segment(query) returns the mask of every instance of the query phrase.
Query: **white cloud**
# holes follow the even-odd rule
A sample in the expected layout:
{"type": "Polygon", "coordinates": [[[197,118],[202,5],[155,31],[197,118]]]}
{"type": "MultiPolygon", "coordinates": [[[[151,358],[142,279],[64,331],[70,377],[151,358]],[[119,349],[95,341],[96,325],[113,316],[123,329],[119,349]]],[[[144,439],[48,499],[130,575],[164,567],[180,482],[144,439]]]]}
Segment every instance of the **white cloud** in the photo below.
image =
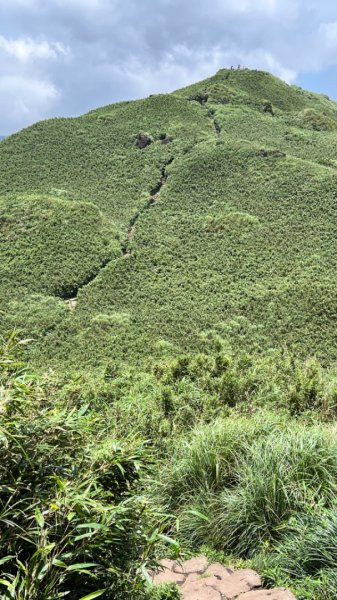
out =
{"type": "Polygon", "coordinates": [[[298,74],[296,70],[285,66],[280,63],[270,52],[260,49],[247,54],[246,56],[243,56],[243,63],[249,68],[255,68],[272,72],[272,73],[288,83],[292,83],[295,81],[298,74]]]}
{"type": "Polygon", "coordinates": [[[33,60],[42,60],[55,59],[69,55],[69,49],[59,42],[51,43],[46,40],[37,41],[29,37],[23,38],[9,39],[0,34],[0,50],[4,51],[9,56],[14,58],[23,63],[33,60]]]}
{"type": "Polygon", "coordinates": [[[31,37],[16,37],[10,38],[0,34],[0,117],[1,121],[0,131],[4,133],[15,130],[42,118],[50,116],[62,98],[62,94],[52,77],[54,65],[61,63],[67,63],[70,56],[69,51],[65,45],[59,42],[51,42],[44,38],[35,39],[31,37]]]}
{"type": "Polygon", "coordinates": [[[31,77],[9,75],[0,78],[0,113],[6,116],[6,127],[16,129],[47,115],[52,107],[56,104],[60,97],[60,93],[56,88],[54,84],[46,80],[45,81],[31,77]]]}
{"type": "Polygon", "coordinates": [[[246,52],[234,47],[224,50],[220,46],[210,49],[189,49],[186,45],[181,44],[174,47],[156,65],[151,62],[141,61],[135,56],[118,65],[113,63],[105,65],[105,76],[120,82],[128,83],[131,88],[137,90],[137,96],[141,97],[153,93],[167,92],[190,84],[207,77],[227,65],[238,65],[270,71],[289,83],[294,82],[297,74],[294,70],[284,67],[268,52],[261,50],[246,52]]]}
{"type": "Polygon", "coordinates": [[[325,53],[327,53],[329,57],[337,61],[336,51],[337,49],[337,20],[336,22],[324,23],[320,25],[318,34],[321,47],[325,53]]]}
{"type": "MultiPolygon", "coordinates": [[[[289,8],[290,4],[289,0],[258,0],[258,2],[255,0],[233,0],[225,2],[222,0],[214,0],[216,3],[217,10],[221,10],[226,13],[234,12],[245,13],[264,13],[273,14],[281,12],[287,12],[289,8]]],[[[298,4],[293,0],[291,3],[293,8],[298,4]]]]}
{"type": "Polygon", "coordinates": [[[103,0],[49,0],[55,6],[64,9],[74,8],[84,10],[88,9],[91,10],[98,10],[103,7],[107,3],[103,0]]]}
{"type": "MultiPolygon", "coordinates": [[[[71,7],[86,9],[98,9],[108,2],[109,4],[109,0],[47,0],[49,9],[58,8],[58,7],[62,9],[67,8],[73,8],[71,7]]],[[[13,12],[17,10],[17,9],[31,11],[37,9],[41,9],[41,0],[11,0],[7,8],[8,12],[13,12]]]]}

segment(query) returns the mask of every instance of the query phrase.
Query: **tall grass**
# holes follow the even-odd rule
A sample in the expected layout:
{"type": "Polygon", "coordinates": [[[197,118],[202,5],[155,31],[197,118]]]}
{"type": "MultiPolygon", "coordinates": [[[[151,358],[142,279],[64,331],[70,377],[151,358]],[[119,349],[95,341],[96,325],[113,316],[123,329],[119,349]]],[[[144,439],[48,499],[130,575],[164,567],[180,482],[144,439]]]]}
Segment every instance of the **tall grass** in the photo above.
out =
{"type": "Polygon", "coordinates": [[[337,524],[336,513],[335,509],[322,510],[315,514],[298,515],[284,533],[279,541],[269,553],[265,551],[255,557],[254,566],[263,574],[264,580],[272,585],[288,585],[292,586],[297,596],[302,599],[332,600],[336,598],[337,586],[336,562],[337,558],[337,524]]]}
{"type": "Polygon", "coordinates": [[[298,586],[300,598],[319,598],[316,578],[329,582],[328,587],[336,592],[335,549],[334,533],[336,525],[334,514],[337,506],[337,442],[335,425],[302,423],[262,412],[250,417],[221,419],[209,425],[199,427],[190,434],[188,441],[183,439],[178,446],[169,466],[161,472],[156,491],[163,505],[174,509],[178,513],[181,540],[190,547],[197,548],[204,545],[241,559],[254,560],[265,576],[266,582],[298,586]]]}
{"type": "Polygon", "coordinates": [[[288,525],[290,519],[300,513],[312,512],[318,508],[334,506],[337,496],[337,443],[335,437],[335,428],[331,429],[298,426],[294,424],[288,431],[274,431],[265,439],[256,440],[245,452],[238,463],[236,473],[237,485],[232,489],[224,489],[215,500],[213,523],[213,536],[218,545],[224,544],[227,549],[232,550],[239,556],[252,556],[262,544],[279,538],[280,534],[288,525]]]}

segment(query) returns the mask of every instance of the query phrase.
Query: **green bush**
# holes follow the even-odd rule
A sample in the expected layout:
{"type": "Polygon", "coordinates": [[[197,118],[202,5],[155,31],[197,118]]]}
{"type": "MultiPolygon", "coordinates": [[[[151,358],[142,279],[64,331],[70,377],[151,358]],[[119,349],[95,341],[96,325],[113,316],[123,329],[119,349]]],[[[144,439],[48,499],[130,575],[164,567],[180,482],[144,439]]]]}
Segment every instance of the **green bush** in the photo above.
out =
{"type": "Polygon", "coordinates": [[[294,377],[289,390],[288,393],[287,403],[292,414],[298,414],[304,411],[317,408],[325,408],[325,402],[322,378],[322,371],[318,362],[313,360],[307,362],[303,365],[299,365],[295,368],[294,377]]]}
{"type": "Polygon", "coordinates": [[[318,131],[332,131],[337,129],[337,120],[332,118],[327,114],[321,113],[313,109],[308,108],[299,113],[298,118],[299,122],[301,126],[306,128],[311,129],[318,131]]]}
{"type": "Polygon", "coordinates": [[[147,454],[145,448],[124,440],[121,446],[98,422],[86,404],[78,407],[58,402],[52,388],[41,385],[16,355],[22,346],[13,335],[2,349],[0,356],[1,408],[0,419],[0,512],[1,546],[0,556],[2,597],[20,600],[55,600],[71,593],[74,600],[92,593],[92,598],[102,595],[106,598],[136,597],[138,589],[143,579],[142,570],[150,561],[153,548],[160,537],[155,525],[162,517],[156,517],[141,493],[140,478],[146,469],[147,454]]]}
{"type": "Polygon", "coordinates": [[[288,432],[274,431],[266,439],[256,440],[243,455],[236,470],[237,484],[232,490],[227,489],[218,496],[215,501],[213,525],[214,529],[212,533],[218,545],[224,543],[227,550],[235,550],[236,554],[244,556],[253,555],[262,544],[278,538],[282,529],[286,528],[289,520],[297,514],[312,510],[317,506],[331,507],[334,503],[337,493],[337,447],[334,437],[334,430],[330,432],[319,429],[293,426],[288,432]]]}
{"type": "Polygon", "coordinates": [[[336,534],[336,517],[335,508],[315,515],[297,515],[292,522],[278,544],[269,552],[256,557],[255,564],[262,574],[266,583],[270,585],[291,585],[297,597],[304,600],[332,600],[336,597],[337,587],[336,561],[337,557],[336,534]]]}
{"type": "Polygon", "coordinates": [[[150,596],[149,600],[180,600],[181,597],[178,586],[175,584],[162,584],[153,590],[150,596]]]}

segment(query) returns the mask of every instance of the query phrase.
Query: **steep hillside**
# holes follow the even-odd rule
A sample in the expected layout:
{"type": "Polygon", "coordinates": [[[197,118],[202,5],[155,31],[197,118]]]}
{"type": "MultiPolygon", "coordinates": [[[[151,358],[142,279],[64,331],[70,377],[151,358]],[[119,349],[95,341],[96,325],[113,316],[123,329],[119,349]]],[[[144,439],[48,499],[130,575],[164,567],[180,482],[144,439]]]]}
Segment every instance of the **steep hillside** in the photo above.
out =
{"type": "Polygon", "coordinates": [[[108,359],[133,361],[157,352],[163,342],[175,348],[197,349],[201,332],[213,329],[230,338],[231,344],[262,347],[289,346],[306,355],[315,353],[328,362],[336,358],[335,333],[337,309],[335,278],[336,266],[337,106],[324,96],[315,95],[286,84],[265,72],[221,70],[214,77],[169,95],[154,96],[141,101],[121,103],[98,109],[77,119],[56,119],[37,124],[5,140],[0,147],[1,253],[2,306],[5,313],[4,327],[22,326],[27,334],[39,334],[40,341],[35,347],[36,359],[61,361],[66,354],[68,365],[78,366],[108,359]],[[77,308],[72,314],[64,310],[64,299],[77,296],[77,308]]]}

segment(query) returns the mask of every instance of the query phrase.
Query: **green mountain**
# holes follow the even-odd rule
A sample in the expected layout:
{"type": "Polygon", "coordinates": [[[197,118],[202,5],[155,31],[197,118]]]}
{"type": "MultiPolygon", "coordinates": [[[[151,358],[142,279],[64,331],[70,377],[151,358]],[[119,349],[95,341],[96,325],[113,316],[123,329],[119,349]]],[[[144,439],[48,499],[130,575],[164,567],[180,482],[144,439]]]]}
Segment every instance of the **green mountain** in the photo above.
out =
{"type": "MultiPolygon", "coordinates": [[[[337,104],[325,97],[290,86],[265,72],[223,69],[213,77],[170,94],[106,106],[75,119],[54,119],[36,124],[3,140],[0,145],[0,388],[0,598],[39,600],[104,598],[110,600],[179,600],[179,590],[171,585],[154,588],[148,578],[160,558],[187,558],[204,552],[209,562],[258,570],[264,587],[288,587],[299,600],[334,600],[337,596],[337,349],[336,338],[337,312],[337,104]]],[[[227,579],[232,598],[254,586],[260,579],[245,572],[227,579]]],[[[192,589],[207,585],[207,574],[192,582],[192,589]]],[[[277,597],[293,597],[279,590],[277,597]]]]}
{"type": "Polygon", "coordinates": [[[311,94],[263,72],[224,69],[211,78],[168,95],[156,95],[143,100],[106,106],[75,119],[54,119],[36,124],[6,139],[0,148],[1,272],[1,309],[4,313],[3,329],[17,327],[38,339],[34,351],[36,361],[62,363],[65,355],[67,366],[90,365],[106,359],[136,361],[157,352],[163,343],[182,349],[197,349],[200,333],[212,329],[229,334],[234,345],[256,344],[260,348],[284,345],[304,354],[315,354],[328,363],[337,357],[335,338],[337,309],[335,277],[337,262],[336,241],[337,105],[322,95],[311,94]],[[77,296],[77,309],[71,313],[63,300],[77,296]]]}

